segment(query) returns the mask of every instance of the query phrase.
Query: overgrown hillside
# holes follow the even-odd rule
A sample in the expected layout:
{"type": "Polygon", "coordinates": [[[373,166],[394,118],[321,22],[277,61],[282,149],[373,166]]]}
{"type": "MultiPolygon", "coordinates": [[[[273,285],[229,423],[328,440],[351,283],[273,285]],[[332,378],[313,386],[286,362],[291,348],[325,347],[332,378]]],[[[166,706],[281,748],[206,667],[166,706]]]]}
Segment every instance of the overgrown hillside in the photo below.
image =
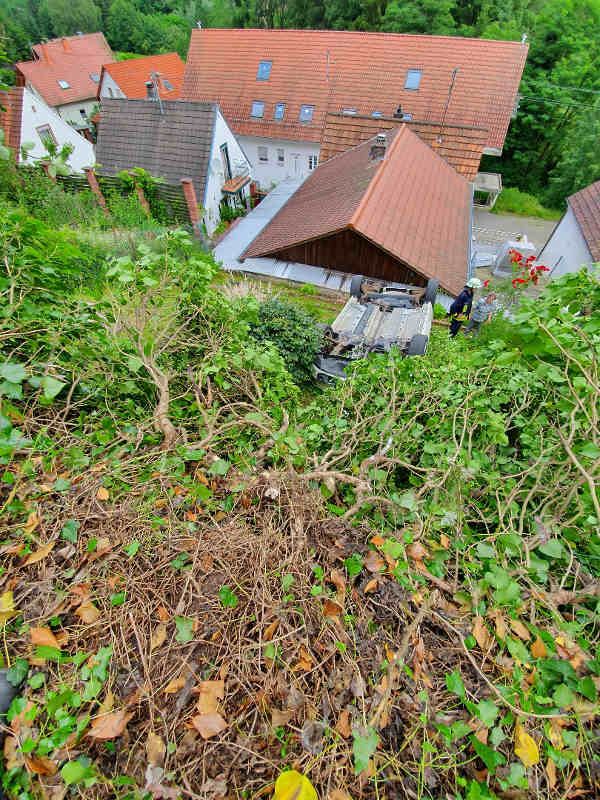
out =
{"type": "MultiPolygon", "coordinates": [[[[278,775],[291,768],[307,776],[320,798],[467,798],[592,797],[599,792],[600,452],[599,399],[600,286],[597,275],[576,274],[549,285],[536,301],[523,299],[513,322],[497,318],[473,341],[453,340],[437,330],[426,358],[375,357],[360,362],[345,384],[319,389],[304,377],[315,345],[311,320],[271,303],[267,309],[251,296],[230,299],[220,287],[215,263],[181,230],[57,230],[5,200],[0,207],[0,460],[2,651],[19,694],[8,713],[2,783],[13,798],[254,798],[270,796],[278,775]]],[[[292,776],[289,795],[280,781],[275,797],[312,798],[311,787],[292,776]]]]}

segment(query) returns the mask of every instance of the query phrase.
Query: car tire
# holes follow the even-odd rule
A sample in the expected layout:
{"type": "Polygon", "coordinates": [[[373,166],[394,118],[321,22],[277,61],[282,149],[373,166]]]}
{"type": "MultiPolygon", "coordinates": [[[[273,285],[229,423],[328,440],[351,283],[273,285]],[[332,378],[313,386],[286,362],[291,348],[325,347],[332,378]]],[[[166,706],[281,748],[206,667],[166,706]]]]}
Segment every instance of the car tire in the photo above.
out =
{"type": "Polygon", "coordinates": [[[354,275],[351,280],[350,285],[350,295],[358,299],[360,299],[362,295],[362,289],[361,289],[364,278],[362,275],[354,275]]]}
{"type": "Polygon", "coordinates": [[[426,290],[422,302],[425,303],[430,302],[434,306],[436,301],[439,285],[439,281],[432,279],[428,281],[426,290]]]}
{"type": "Polygon", "coordinates": [[[428,337],[422,334],[415,334],[410,341],[408,345],[407,352],[407,356],[415,356],[424,355],[426,352],[428,344],[428,337]]]}

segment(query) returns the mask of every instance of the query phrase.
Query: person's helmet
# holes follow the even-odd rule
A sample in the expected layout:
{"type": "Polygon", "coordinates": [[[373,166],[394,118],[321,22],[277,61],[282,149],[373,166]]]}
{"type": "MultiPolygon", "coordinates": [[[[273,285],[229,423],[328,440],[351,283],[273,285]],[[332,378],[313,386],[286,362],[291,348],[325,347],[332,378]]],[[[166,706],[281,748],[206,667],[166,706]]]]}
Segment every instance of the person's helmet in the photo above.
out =
{"type": "Polygon", "coordinates": [[[482,282],[480,279],[475,277],[476,278],[471,278],[466,284],[467,287],[475,289],[480,288],[483,286],[482,282]]]}

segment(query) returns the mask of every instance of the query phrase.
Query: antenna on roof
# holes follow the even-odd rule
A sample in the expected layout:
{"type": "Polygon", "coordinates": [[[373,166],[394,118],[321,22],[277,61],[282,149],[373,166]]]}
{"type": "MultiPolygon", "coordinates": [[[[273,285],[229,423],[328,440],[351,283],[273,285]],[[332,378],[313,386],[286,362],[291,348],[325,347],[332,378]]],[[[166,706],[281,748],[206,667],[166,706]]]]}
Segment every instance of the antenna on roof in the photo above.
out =
{"type": "Polygon", "coordinates": [[[200,20],[198,20],[196,24],[197,24],[197,28],[200,30],[202,30],[202,24],[200,20]]]}
{"type": "Polygon", "coordinates": [[[457,73],[458,73],[458,67],[455,67],[453,71],[449,87],[448,96],[444,110],[440,128],[440,132],[437,137],[437,143],[440,144],[442,143],[442,137],[443,129],[445,122],[447,112],[450,102],[457,73]]]}
{"type": "Polygon", "coordinates": [[[522,35],[521,44],[527,43],[526,42],[528,37],[527,33],[524,32],[522,35]]]}
{"type": "Polygon", "coordinates": [[[159,83],[160,73],[154,70],[150,70],[150,80],[146,82],[147,94],[148,99],[157,100],[159,105],[160,113],[163,114],[164,112],[159,90],[159,83]]]}

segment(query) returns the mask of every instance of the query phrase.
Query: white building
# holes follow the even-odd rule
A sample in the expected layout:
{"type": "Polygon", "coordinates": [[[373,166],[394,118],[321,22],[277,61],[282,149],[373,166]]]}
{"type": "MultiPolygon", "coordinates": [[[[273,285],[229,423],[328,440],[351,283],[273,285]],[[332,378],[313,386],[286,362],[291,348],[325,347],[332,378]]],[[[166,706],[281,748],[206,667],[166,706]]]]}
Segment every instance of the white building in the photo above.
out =
{"type": "Polygon", "coordinates": [[[82,34],[48,41],[32,46],[32,61],[15,63],[17,85],[25,87],[57,112],[62,119],[80,127],[87,127],[87,120],[97,104],[97,95],[103,64],[114,61],[114,56],[102,33],[82,34]]]}
{"type": "Polygon", "coordinates": [[[68,164],[74,172],[82,172],[85,167],[93,166],[95,162],[94,146],[34,93],[23,87],[17,87],[6,93],[2,98],[2,104],[8,109],[2,115],[2,126],[5,130],[6,142],[15,152],[19,162],[23,161],[21,150],[22,145],[34,145],[27,148],[27,163],[44,158],[48,155],[43,143],[45,139],[51,139],[59,149],[66,144],[72,145],[73,149],[68,164]]]}
{"type": "Polygon", "coordinates": [[[600,262],[600,180],[568,197],[567,202],[567,210],[539,254],[538,261],[543,262],[550,270],[548,276],[552,279],[571,272],[575,272],[584,267],[589,268],[592,264],[600,262]]]}
{"type": "Polygon", "coordinates": [[[140,167],[171,185],[178,185],[182,179],[188,178],[192,180],[196,197],[208,234],[212,234],[221,219],[221,204],[242,205],[248,193],[252,174],[250,161],[215,103],[145,100],[102,99],[98,129],[97,156],[101,174],[115,175],[124,170],[140,167]]]}

